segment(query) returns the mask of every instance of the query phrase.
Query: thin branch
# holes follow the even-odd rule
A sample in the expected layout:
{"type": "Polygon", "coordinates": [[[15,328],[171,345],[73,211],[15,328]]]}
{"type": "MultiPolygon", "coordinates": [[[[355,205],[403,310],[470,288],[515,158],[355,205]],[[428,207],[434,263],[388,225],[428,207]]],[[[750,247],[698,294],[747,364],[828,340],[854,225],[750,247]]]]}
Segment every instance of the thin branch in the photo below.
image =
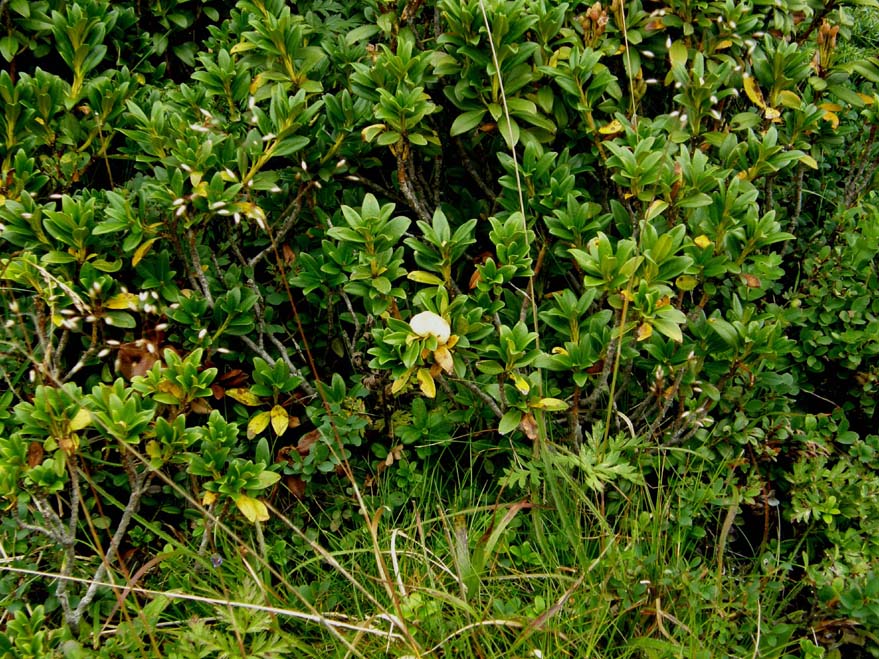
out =
{"type": "MultiPolygon", "coordinates": [[[[292,373],[303,380],[300,386],[309,396],[315,396],[316,392],[299,369],[291,361],[285,347],[274,334],[268,334],[269,341],[273,343],[277,347],[280,352],[281,357],[287,365],[292,373]]],[[[290,337],[301,357],[301,351],[298,345],[292,337],[290,337]]]]}
{"type": "Polygon", "coordinates": [[[431,217],[426,207],[418,197],[412,183],[408,177],[406,163],[407,159],[402,152],[396,154],[397,162],[397,177],[401,192],[410,208],[415,212],[419,219],[425,222],[431,222],[431,217]]]}
{"type": "MultiPolygon", "coordinates": [[[[464,379],[459,379],[454,382],[461,384],[484,402],[499,419],[503,417],[503,413],[495,400],[492,398],[475,383],[464,379]]],[[[446,383],[445,378],[440,375],[439,377],[441,384],[446,383]]]]}
{"type": "Polygon", "coordinates": [[[192,229],[188,229],[186,235],[189,247],[189,254],[194,272],[204,296],[207,301],[210,308],[214,308],[214,301],[210,291],[210,287],[204,272],[198,252],[195,238],[195,234],[192,229]]]}
{"type": "Polygon", "coordinates": [[[78,629],[82,616],[95,597],[107,573],[112,562],[116,559],[120,545],[126,534],[129,525],[133,517],[139,509],[141,499],[148,487],[151,472],[147,470],[138,473],[127,504],[124,509],[116,530],[111,539],[110,545],[101,563],[96,570],[85,593],[73,611],[68,612],[65,616],[70,627],[74,630],[78,629]]]}
{"type": "Polygon", "coordinates": [[[316,183],[312,181],[303,186],[299,191],[294,199],[288,206],[283,213],[284,221],[280,229],[273,237],[269,245],[247,262],[248,266],[253,267],[276,249],[278,244],[283,240],[296,223],[302,208],[302,203],[305,196],[316,183]]]}
{"type": "Polygon", "coordinates": [[[477,171],[472,161],[464,148],[463,144],[459,138],[454,138],[454,142],[461,157],[461,163],[482,193],[493,203],[497,200],[497,195],[488,186],[482,177],[477,171]]]}

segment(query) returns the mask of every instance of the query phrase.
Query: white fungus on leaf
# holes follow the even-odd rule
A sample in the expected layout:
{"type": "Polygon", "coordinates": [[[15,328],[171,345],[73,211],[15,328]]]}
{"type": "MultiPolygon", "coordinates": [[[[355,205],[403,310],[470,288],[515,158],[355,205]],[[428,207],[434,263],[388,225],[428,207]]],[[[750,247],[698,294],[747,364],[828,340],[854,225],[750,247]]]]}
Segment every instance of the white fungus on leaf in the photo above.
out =
{"type": "Polygon", "coordinates": [[[429,311],[424,311],[414,316],[410,322],[410,327],[415,334],[423,338],[431,335],[435,337],[439,345],[445,345],[448,341],[450,337],[450,326],[448,322],[436,313],[429,311]]]}

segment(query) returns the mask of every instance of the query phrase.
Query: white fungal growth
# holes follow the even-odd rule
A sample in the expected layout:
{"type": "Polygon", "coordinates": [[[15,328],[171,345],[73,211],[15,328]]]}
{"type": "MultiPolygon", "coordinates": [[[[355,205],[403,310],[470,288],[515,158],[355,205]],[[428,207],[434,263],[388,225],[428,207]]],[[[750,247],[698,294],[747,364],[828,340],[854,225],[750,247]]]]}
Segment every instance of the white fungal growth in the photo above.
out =
{"type": "Polygon", "coordinates": [[[420,337],[424,338],[430,336],[434,336],[439,344],[443,345],[447,343],[451,335],[449,323],[443,318],[434,312],[428,311],[424,311],[414,316],[410,322],[410,326],[413,332],[420,337]]]}

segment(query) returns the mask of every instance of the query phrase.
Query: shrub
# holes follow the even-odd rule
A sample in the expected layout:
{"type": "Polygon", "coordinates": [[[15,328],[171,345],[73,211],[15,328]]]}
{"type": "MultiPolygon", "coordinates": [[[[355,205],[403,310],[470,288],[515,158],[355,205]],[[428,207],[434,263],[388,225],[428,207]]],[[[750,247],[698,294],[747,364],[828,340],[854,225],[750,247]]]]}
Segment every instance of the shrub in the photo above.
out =
{"type": "MultiPolygon", "coordinates": [[[[106,581],[131,579],[128,558],[166,560],[169,593],[192,571],[212,582],[224,542],[251,543],[262,564],[242,562],[234,597],[260,601],[243,583],[258,571],[265,585],[289,586],[271,565],[319,559],[347,574],[318,541],[352,552],[366,530],[382,590],[357,589],[357,606],[395,612],[394,648],[418,654],[459,634],[433,618],[446,606],[476,618],[483,579],[491,570],[548,565],[589,574],[601,562],[611,574],[584,609],[617,616],[589,641],[615,655],[671,652],[675,644],[784,657],[797,644],[815,655],[814,628],[830,651],[856,641],[876,653],[876,615],[868,603],[879,558],[869,504],[876,496],[877,272],[878,60],[838,52],[853,28],[848,4],[681,2],[578,5],[531,0],[337,3],[240,0],[236,3],[11,2],[1,5],[8,32],[0,41],[2,109],[0,275],[5,299],[2,368],[8,389],[0,398],[0,490],[11,516],[3,528],[24,568],[59,575],[57,583],[2,583],[8,602],[45,599],[35,617],[67,623],[55,636],[26,632],[41,649],[86,640],[88,627],[117,612],[106,581]],[[403,520],[410,501],[450,501],[465,494],[475,500],[523,497],[474,544],[456,527],[424,550],[451,555],[463,592],[454,598],[393,586],[378,528],[381,505],[403,520]],[[740,626],[708,621],[723,608],[740,626]],[[284,546],[285,523],[297,539],[284,546]]],[[[238,651],[302,646],[277,628],[230,616],[198,637],[221,654],[228,629],[238,630],[238,651]]],[[[518,641],[487,642],[499,654],[526,642],[570,597],[567,584],[554,605],[532,599],[529,625],[518,641]]],[[[142,618],[156,647],[190,653],[189,641],[155,635],[158,620],[177,606],[156,598],[142,618]]],[[[317,576],[298,601],[317,610],[333,589],[317,576]]],[[[496,614],[507,620],[526,605],[519,594],[497,599],[496,614]]],[[[325,620],[339,648],[355,643],[325,620]]],[[[122,633],[104,652],[126,652],[122,633]]],[[[28,627],[19,609],[9,627],[28,627]]]]}

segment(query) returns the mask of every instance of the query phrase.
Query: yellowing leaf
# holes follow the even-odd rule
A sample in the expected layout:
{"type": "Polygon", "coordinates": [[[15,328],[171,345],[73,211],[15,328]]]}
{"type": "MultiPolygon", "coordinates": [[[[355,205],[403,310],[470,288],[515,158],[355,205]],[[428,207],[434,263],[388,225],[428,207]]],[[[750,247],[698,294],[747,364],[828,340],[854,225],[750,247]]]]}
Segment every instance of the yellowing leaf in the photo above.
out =
{"type": "Polygon", "coordinates": [[[552,412],[567,410],[568,407],[567,403],[561,399],[546,397],[547,398],[542,398],[535,404],[532,407],[552,412]]]}
{"type": "Polygon", "coordinates": [[[524,395],[528,394],[530,390],[530,385],[528,381],[522,376],[517,374],[513,374],[514,385],[518,391],[524,395]]]}
{"type": "Polygon", "coordinates": [[[825,111],[822,116],[822,119],[831,123],[832,129],[836,130],[839,125],[839,119],[838,115],[833,112],[829,111],[825,111]]]}
{"type": "Polygon", "coordinates": [[[801,98],[795,93],[789,90],[783,90],[778,94],[778,98],[783,106],[794,109],[799,109],[802,104],[801,98]]]}
{"type": "Polygon", "coordinates": [[[276,434],[279,436],[283,435],[289,427],[289,416],[286,410],[279,405],[275,405],[270,412],[270,418],[272,427],[276,434]]]}
{"type": "Polygon", "coordinates": [[[224,390],[226,395],[243,404],[249,406],[256,406],[261,404],[262,400],[257,396],[251,392],[249,388],[232,388],[224,390]]]}
{"type": "Polygon", "coordinates": [[[766,118],[774,121],[780,118],[781,114],[779,110],[771,107],[766,107],[764,114],[766,118]]]}
{"type": "Polygon", "coordinates": [[[216,493],[209,491],[205,491],[202,500],[202,506],[209,506],[217,500],[218,496],[216,493]]]}
{"type": "Polygon", "coordinates": [[[76,414],[70,422],[69,427],[71,431],[78,431],[88,426],[91,422],[91,414],[86,408],[80,408],[76,414]]]}
{"type": "Polygon", "coordinates": [[[247,428],[247,435],[248,439],[252,439],[264,431],[268,425],[270,420],[270,413],[267,411],[263,411],[253,416],[248,423],[247,428]]]}
{"type": "Polygon", "coordinates": [[[731,40],[726,39],[721,41],[715,46],[715,50],[722,50],[730,47],[733,45],[731,40]]]}
{"type": "Polygon", "coordinates": [[[152,461],[157,461],[161,460],[162,456],[162,449],[161,444],[155,440],[151,440],[147,442],[145,449],[146,454],[150,457],[152,461]]]}
{"type": "Polygon", "coordinates": [[[752,102],[759,107],[764,109],[767,107],[763,97],[762,92],[758,84],[750,74],[745,73],[743,76],[743,82],[745,93],[752,102]]]}
{"type": "Polygon", "coordinates": [[[418,270],[420,271],[412,271],[407,274],[407,278],[413,281],[426,284],[440,286],[444,284],[443,280],[433,273],[418,270]]]}
{"type": "Polygon", "coordinates": [[[436,362],[447,374],[452,374],[454,365],[452,355],[449,349],[445,345],[441,345],[433,354],[436,362]]]}
{"type": "Polygon", "coordinates": [[[622,124],[618,119],[615,119],[599,129],[599,133],[606,135],[610,135],[615,134],[622,132],[624,128],[622,124]]]}
{"type": "Polygon", "coordinates": [[[408,382],[410,378],[412,373],[412,369],[408,369],[404,374],[399,377],[392,383],[391,390],[391,394],[395,395],[404,389],[408,382]]]}
{"type": "Polygon", "coordinates": [[[645,214],[645,218],[648,222],[653,219],[665,211],[669,204],[663,200],[657,199],[652,202],[648,208],[645,214]]]}
{"type": "Polygon", "coordinates": [[[137,266],[142,259],[146,256],[154,244],[159,239],[157,236],[146,241],[140,245],[138,247],[133,254],[131,264],[133,266],[137,266]]]}
{"type": "Polygon", "coordinates": [[[638,342],[643,341],[651,337],[653,332],[653,329],[651,325],[647,323],[644,323],[638,327],[636,338],[638,342]]]}
{"type": "Polygon", "coordinates": [[[564,347],[558,346],[552,348],[551,353],[552,354],[556,354],[563,355],[567,356],[569,353],[564,347]]]}
{"type": "Polygon", "coordinates": [[[133,293],[123,292],[115,295],[104,302],[103,307],[106,309],[118,310],[133,309],[138,309],[138,295],[133,293]]]}
{"type": "Polygon", "coordinates": [[[855,93],[861,98],[864,103],[864,104],[868,106],[873,104],[874,103],[874,99],[873,97],[863,93],[857,92],[855,93]]]}
{"type": "Polygon", "coordinates": [[[682,291],[691,291],[695,289],[698,284],[698,280],[696,277],[689,275],[680,275],[675,281],[677,287],[682,291]]]}
{"type": "Polygon", "coordinates": [[[812,157],[806,154],[800,156],[799,161],[811,168],[817,170],[819,167],[817,161],[812,157]]]}
{"type": "Polygon", "coordinates": [[[699,247],[703,249],[711,245],[712,241],[704,234],[699,236],[694,239],[694,243],[699,247]]]}
{"type": "Polygon", "coordinates": [[[235,504],[243,515],[252,523],[268,521],[269,515],[266,505],[260,500],[242,494],[235,498],[235,504]]]}
{"type": "Polygon", "coordinates": [[[417,376],[422,393],[429,398],[434,398],[436,394],[436,384],[428,369],[422,368],[417,371],[417,376]]]}

